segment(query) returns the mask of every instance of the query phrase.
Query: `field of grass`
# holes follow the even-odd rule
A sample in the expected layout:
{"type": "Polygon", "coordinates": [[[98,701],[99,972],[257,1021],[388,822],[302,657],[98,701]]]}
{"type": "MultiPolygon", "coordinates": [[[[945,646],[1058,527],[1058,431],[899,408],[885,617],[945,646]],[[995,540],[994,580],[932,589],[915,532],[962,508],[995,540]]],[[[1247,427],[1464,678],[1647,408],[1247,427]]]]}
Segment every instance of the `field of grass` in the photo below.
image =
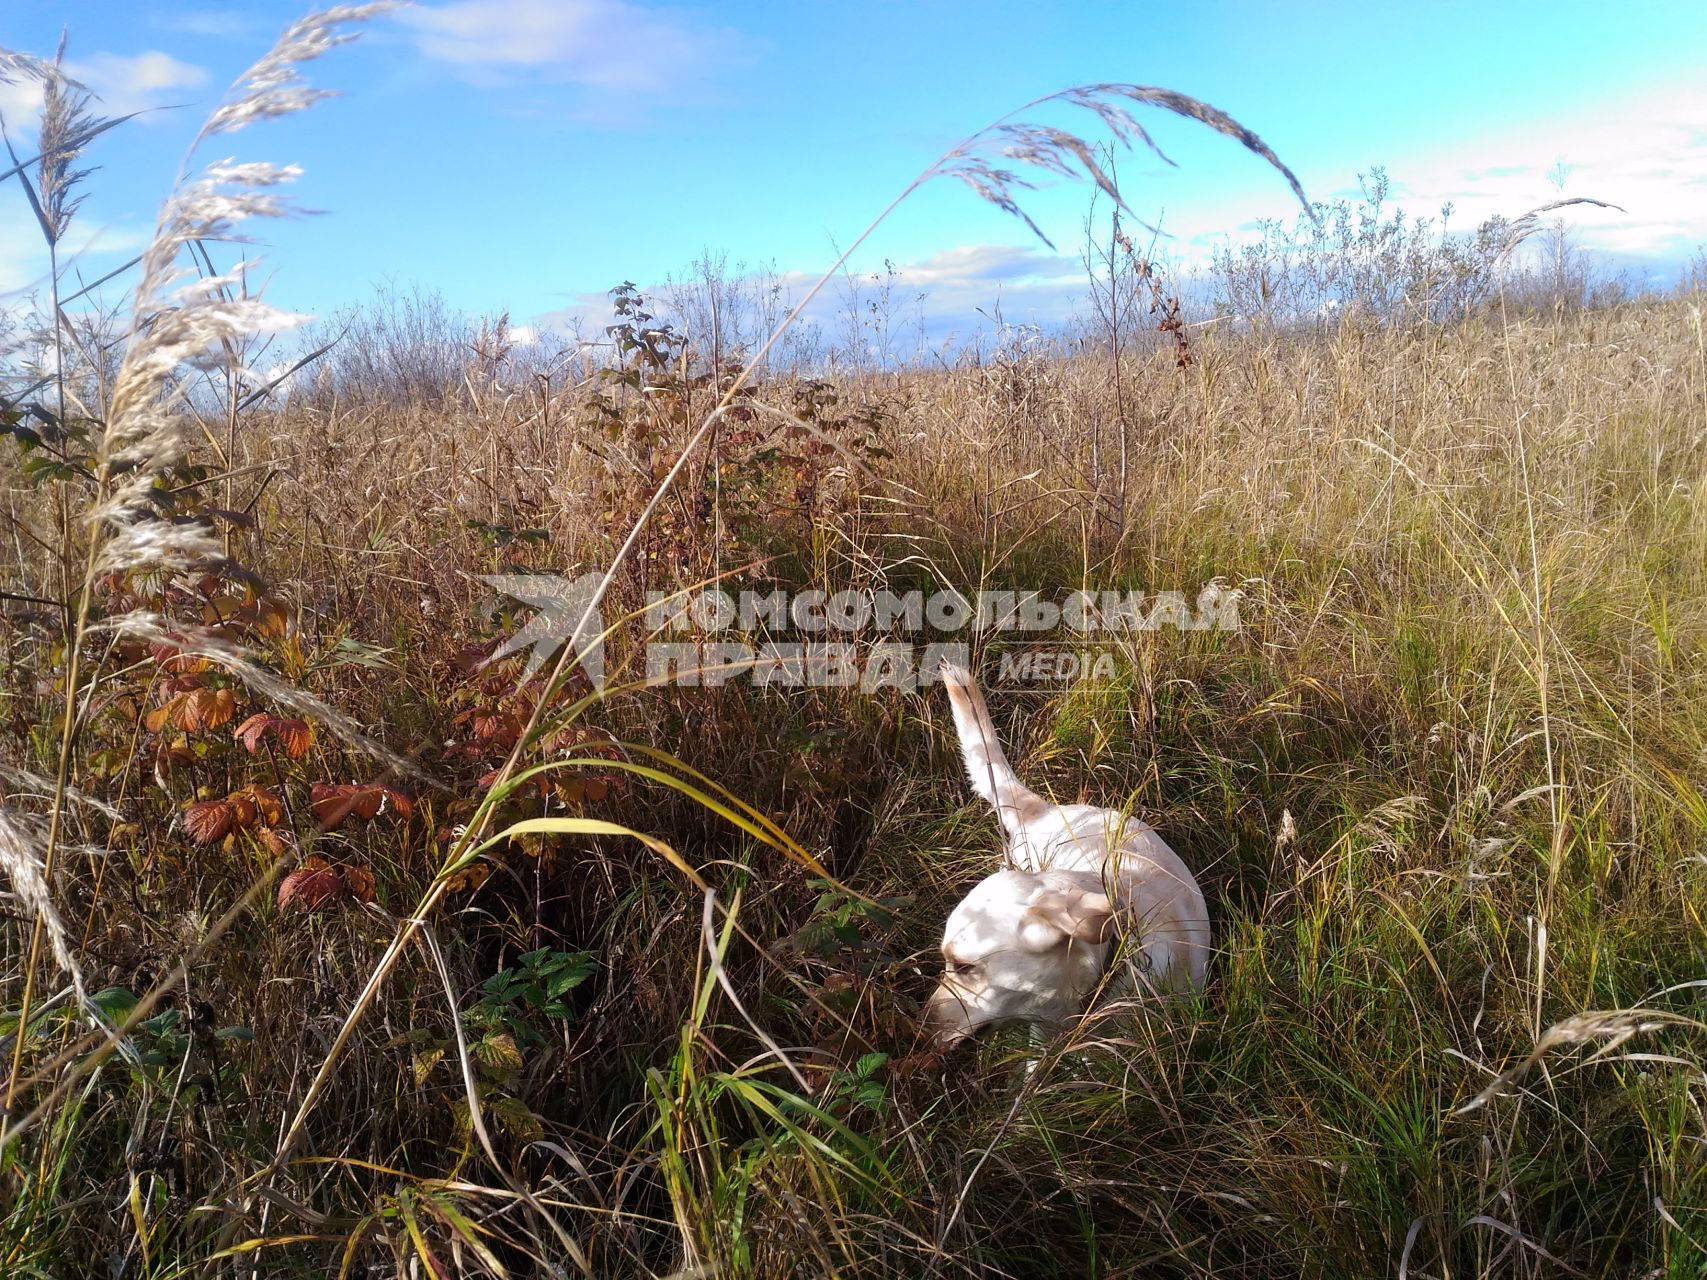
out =
{"type": "Polygon", "coordinates": [[[81,1276],[1697,1276],[1707,1264],[1707,1126],[1701,993],[1707,977],[1707,295],[1509,307],[1493,289],[1449,315],[1347,307],[1307,324],[1242,313],[1230,275],[1226,321],[1160,334],[1128,254],[1129,313],[1078,344],[999,343],[951,367],[874,369],[825,381],[776,367],[745,383],[634,300],[614,352],[535,379],[493,325],[434,383],[373,373],[421,353],[383,344],[255,404],[229,359],[173,400],[140,383],[138,348],[223,341],[156,322],[70,376],[30,391],[21,366],[0,382],[6,626],[0,630],[0,1048],[0,1275],[81,1276]],[[995,718],[1022,777],[1055,799],[1125,806],[1155,824],[1204,881],[1219,945],[1205,994],[1181,1005],[1108,1002],[1042,1054],[1009,1033],[947,1058],[922,1052],[913,1027],[947,906],[999,858],[996,821],[967,791],[938,690],[644,686],[645,596],[718,578],[729,590],[1240,590],[1238,630],[1123,630],[1095,679],[995,683],[1000,655],[1037,645],[1010,632],[974,636],[995,718]],[[684,466],[611,584],[603,692],[578,673],[523,680],[523,655],[482,662],[531,615],[480,575],[604,571],[675,463],[684,466]],[[686,448],[721,395],[731,407],[691,453],[686,448]]]}

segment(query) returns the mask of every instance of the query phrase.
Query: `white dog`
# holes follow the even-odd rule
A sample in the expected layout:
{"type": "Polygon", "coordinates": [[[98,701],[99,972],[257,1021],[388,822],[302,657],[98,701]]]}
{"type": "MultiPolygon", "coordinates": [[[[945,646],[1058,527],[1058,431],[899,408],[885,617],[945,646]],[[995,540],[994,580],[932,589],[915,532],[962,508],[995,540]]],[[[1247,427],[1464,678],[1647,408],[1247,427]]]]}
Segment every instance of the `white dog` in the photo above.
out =
{"type": "Polygon", "coordinates": [[[940,674],[950,699],[964,761],[974,790],[996,808],[1006,832],[1007,868],[984,879],[957,904],[948,918],[942,948],[947,970],[925,1007],[923,1020],[936,1045],[943,1048],[1002,1021],[1060,1025],[1083,1011],[1115,954],[1118,934],[1131,934],[1129,955],[1135,955],[1147,985],[1166,991],[1196,990],[1203,984],[1212,938],[1203,895],[1187,866],[1149,825],[1116,812],[1087,805],[1054,805],[1022,785],[1007,762],[980,691],[967,670],[945,664],[940,674]]]}

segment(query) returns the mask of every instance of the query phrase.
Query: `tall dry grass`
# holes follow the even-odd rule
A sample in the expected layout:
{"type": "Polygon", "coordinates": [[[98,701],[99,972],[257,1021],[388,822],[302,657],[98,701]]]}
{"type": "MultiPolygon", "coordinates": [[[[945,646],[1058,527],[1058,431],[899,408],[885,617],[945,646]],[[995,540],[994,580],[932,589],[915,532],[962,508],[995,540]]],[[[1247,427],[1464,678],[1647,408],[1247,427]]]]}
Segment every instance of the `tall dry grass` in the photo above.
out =
{"type": "MultiPolygon", "coordinates": [[[[5,1270],[49,1275],[100,1258],[121,1274],[1404,1275],[1694,1274],[1703,1238],[1699,1002],[1707,749],[1705,355],[1699,294],[1595,309],[1355,309],[1303,326],[1260,316],[1189,330],[1189,364],[1170,338],[1061,352],[1019,343],[958,367],[821,382],[722,362],[630,298],[611,375],[525,379],[495,328],[445,387],[265,401],[222,354],[248,314],[215,273],[160,313],[184,209],[168,214],[113,392],[41,431],[9,409],[7,657],[7,828],[5,1270]],[[1206,880],[1222,949],[1208,993],[1186,1009],[1107,1008],[1055,1043],[1028,1076],[1003,1038],[955,1064],[916,1055],[911,1024],[946,904],[992,862],[995,828],[958,784],[945,714],[927,693],[628,687],[644,631],[629,620],[608,641],[617,686],[598,698],[570,672],[554,696],[483,660],[520,620],[475,575],[611,568],[608,618],[712,575],[738,586],[1195,589],[1217,578],[1243,591],[1240,631],[1127,633],[1111,679],[991,691],[1024,775],[1060,798],[1128,805],[1156,823],[1206,880]],[[162,398],[184,357],[212,349],[225,387],[205,464],[176,443],[214,401],[162,398]],[[40,929],[82,981],[47,994],[40,929]],[[277,862],[295,869],[284,894],[257,891],[277,862]],[[62,521],[68,495],[105,522],[62,521]]],[[[969,174],[1004,199],[1017,188],[972,147],[969,174]]],[[[273,93],[285,62],[265,62],[243,93],[273,93]]],[[[1125,129],[1107,92],[1082,104],[1125,129]]]]}

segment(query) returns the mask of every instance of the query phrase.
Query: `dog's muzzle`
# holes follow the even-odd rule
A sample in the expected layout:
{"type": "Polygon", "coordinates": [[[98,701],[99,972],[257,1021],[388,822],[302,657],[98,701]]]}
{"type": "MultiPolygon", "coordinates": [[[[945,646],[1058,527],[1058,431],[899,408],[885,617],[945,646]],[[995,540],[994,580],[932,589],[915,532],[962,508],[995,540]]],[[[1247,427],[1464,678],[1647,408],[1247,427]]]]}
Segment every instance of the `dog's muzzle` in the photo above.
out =
{"type": "Polygon", "coordinates": [[[970,1006],[964,996],[946,982],[941,982],[928,999],[921,1014],[921,1026],[930,1037],[932,1048],[945,1049],[973,1037],[975,1029],[972,1023],[970,1006]]]}

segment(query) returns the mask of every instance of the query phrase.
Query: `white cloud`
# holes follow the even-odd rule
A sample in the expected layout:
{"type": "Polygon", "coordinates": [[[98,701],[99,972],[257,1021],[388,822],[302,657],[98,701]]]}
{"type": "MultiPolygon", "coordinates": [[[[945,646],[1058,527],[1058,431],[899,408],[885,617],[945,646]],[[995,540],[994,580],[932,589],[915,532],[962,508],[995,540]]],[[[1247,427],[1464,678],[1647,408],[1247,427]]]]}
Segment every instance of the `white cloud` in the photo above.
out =
{"type": "Polygon", "coordinates": [[[181,61],[161,51],[149,50],[132,56],[103,52],[83,58],[67,59],[66,73],[89,87],[100,98],[96,109],[103,115],[118,115],[183,102],[195,91],[207,85],[212,77],[206,68],[181,61]]]}
{"type": "Polygon", "coordinates": [[[1502,129],[1448,151],[1423,156],[1395,172],[1405,204],[1419,211],[1448,199],[1455,205],[1454,221],[1469,226],[1497,213],[1512,218],[1557,197],[1548,175],[1561,163],[1565,166],[1564,196],[1586,195],[1622,205],[1628,213],[1582,206],[1562,211],[1585,245],[1636,258],[1680,255],[1707,238],[1707,87],[1680,84],[1660,87],[1636,97],[1598,104],[1552,121],[1502,129]]]}
{"type": "MultiPolygon", "coordinates": [[[[65,73],[100,97],[92,109],[103,115],[119,115],[179,100],[184,91],[203,87],[210,78],[206,69],[185,63],[157,50],[129,56],[103,52],[65,62],[65,73]]],[[[0,201],[0,298],[13,298],[47,283],[48,261],[35,221],[21,204],[0,201]]],[[[94,221],[87,206],[75,221],[68,239],[59,246],[66,289],[79,288],[75,262],[85,255],[98,259],[84,273],[89,279],[111,268],[119,255],[132,255],[147,243],[150,231],[137,227],[102,225],[94,221]]],[[[10,130],[27,135],[32,144],[42,98],[39,81],[0,84],[0,109],[10,130]]],[[[19,147],[26,156],[34,153],[33,145],[19,147]]]]}
{"type": "MultiPolygon", "coordinates": [[[[71,294],[140,252],[149,243],[153,230],[139,226],[101,225],[91,222],[85,209],[75,220],[59,248],[62,293],[71,294]]],[[[48,284],[50,261],[34,218],[21,206],[12,210],[0,209],[0,301],[14,299],[48,284]]],[[[103,292],[118,296],[134,285],[134,276],[120,276],[105,286],[103,292]]]]}
{"type": "MultiPolygon", "coordinates": [[[[208,69],[181,61],[161,51],[148,51],[133,56],[99,52],[86,58],[68,58],[64,65],[65,74],[95,95],[89,110],[100,116],[116,117],[192,101],[211,78],[208,69]]],[[[0,114],[11,131],[34,137],[42,104],[41,82],[32,80],[0,85],[0,114]]],[[[158,115],[144,114],[122,127],[131,128],[160,119],[158,115]]]]}
{"type": "MultiPolygon", "coordinates": [[[[1620,99],[1587,100],[1578,108],[1542,120],[1514,118],[1471,137],[1444,139],[1410,153],[1395,155],[1385,164],[1392,184],[1390,203],[1415,216],[1437,217],[1443,203],[1453,204],[1452,227],[1466,231],[1497,215],[1512,219],[1560,197],[1588,196],[1620,205],[1628,212],[1578,205],[1558,212],[1579,244],[1625,264],[1676,265],[1707,239],[1707,88],[1677,82],[1620,99]],[[1562,191],[1549,179],[1561,163],[1566,177],[1562,191]]],[[[1210,247],[1226,243],[1225,228],[1233,223],[1225,206],[1172,210],[1166,226],[1179,238],[1171,245],[1191,264],[1206,260],[1210,247]]],[[[1254,223],[1246,222],[1233,240],[1254,239],[1254,223]]],[[[1268,212],[1290,220],[1293,211],[1276,202],[1268,212]]],[[[1319,175],[1306,184],[1322,199],[1324,180],[1319,175]]]]}
{"type": "Polygon", "coordinates": [[[1080,275],[1083,267],[1077,260],[1030,246],[1003,246],[981,245],[943,250],[921,261],[897,265],[896,270],[908,287],[929,290],[937,288],[983,288],[986,283],[1000,283],[1022,288],[1035,288],[1057,282],[1063,277],[1080,275]]]}
{"type": "Polygon", "coordinates": [[[35,79],[19,77],[15,82],[0,82],[0,117],[3,117],[9,129],[32,128],[42,101],[42,84],[35,79]]]}
{"type": "Polygon", "coordinates": [[[157,27],[209,38],[234,38],[252,35],[259,25],[255,16],[235,9],[210,9],[152,14],[151,23],[157,27]]]}
{"type": "Polygon", "coordinates": [[[414,29],[423,54],[456,65],[469,78],[484,84],[508,84],[518,70],[542,80],[622,93],[658,93],[673,90],[702,73],[708,62],[724,60],[737,46],[731,32],[707,25],[679,11],[643,8],[622,0],[455,0],[451,3],[404,10],[399,20],[414,29]]]}
{"type": "Polygon", "coordinates": [[[40,251],[40,234],[35,220],[21,202],[0,206],[0,306],[13,296],[30,287],[44,271],[45,254],[40,251]]]}
{"type": "MultiPolygon", "coordinates": [[[[211,77],[206,68],[186,63],[156,49],[133,55],[99,52],[86,57],[65,59],[64,73],[96,95],[91,109],[101,115],[116,116],[185,101],[187,96],[207,85],[211,77]]],[[[20,79],[17,83],[0,83],[0,110],[10,128],[33,130],[43,100],[40,81],[20,79]]]]}
{"type": "MultiPolygon", "coordinates": [[[[978,245],[945,249],[918,261],[870,264],[832,280],[811,302],[801,316],[804,325],[817,325],[827,339],[841,344],[848,340],[850,323],[865,330],[873,318],[872,303],[884,312],[896,349],[910,353],[912,341],[921,338],[929,345],[992,330],[998,313],[1007,324],[1055,326],[1072,319],[1088,285],[1081,261],[1034,246],[978,245]],[[880,297],[887,286],[887,308],[880,297]]],[[[613,319],[609,294],[577,294],[571,305],[535,318],[540,327],[597,338],[613,319]]],[[[780,287],[787,306],[805,295],[819,277],[816,273],[790,271],[765,280],[780,287]]],[[[650,297],[663,297],[667,290],[657,287],[642,290],[650,297]]]]}
{"type": "MultiPolygon", "coordinates": [[[[925,334],[932,340],[991,329],[998,314],[1008,324],[1058,325],[1071,318],[1087,284],[1080,261],[1036,246],[978,245],[942,250],[921,260],[896,263],[854,274],[856,308],[865,311],[885,284],[890,266],[895,274],[889,295],[902,325],[910,323],[908,312],[922,321],[925,334]]],[[[850,300],[846,281],[832,284],[806,312],[833,333],[846,327],[850,300]]],[[[783,277],[797,296],[809,288],[813,278],[795,272],[783,277]]]]}

